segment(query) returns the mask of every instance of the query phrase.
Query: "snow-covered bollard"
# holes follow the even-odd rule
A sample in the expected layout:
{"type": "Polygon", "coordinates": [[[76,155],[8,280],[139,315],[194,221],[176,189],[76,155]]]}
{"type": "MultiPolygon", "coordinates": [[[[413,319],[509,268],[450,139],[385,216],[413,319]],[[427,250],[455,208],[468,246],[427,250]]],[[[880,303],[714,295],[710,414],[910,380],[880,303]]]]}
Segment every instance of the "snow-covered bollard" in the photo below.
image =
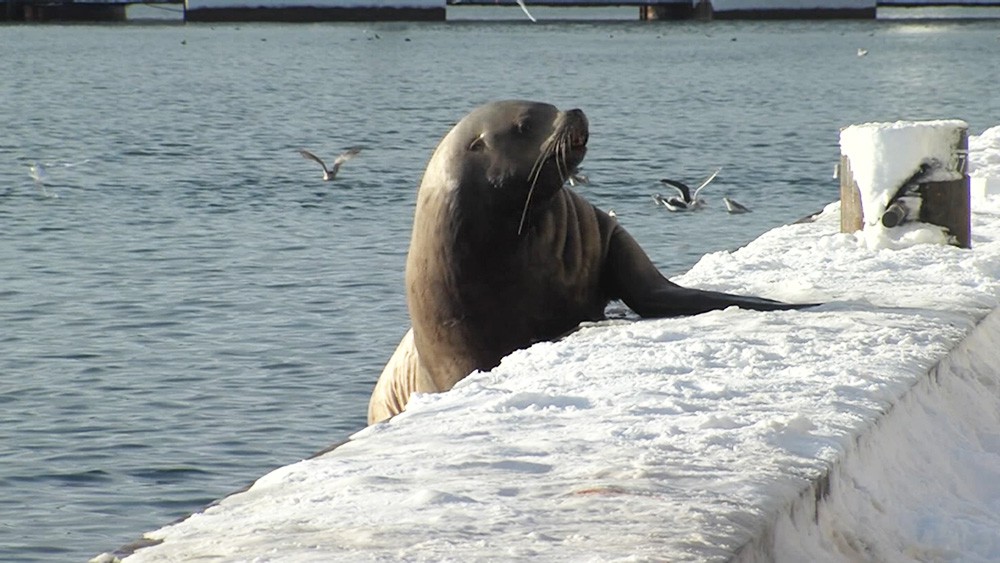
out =
{"type": "Polygon", "coordinates": [[[933,121],[904,121],[855,125],[843,129],[840,135],[841,157],[839,169],[841,200],[841,232],[851,233],[859,230],[881,232],[915,223],[933,224],[944,231],[942,240],[964,248],[971,247],[970,192],[967,168],[968,124],[960,120],[937,120],[933,121]]]}

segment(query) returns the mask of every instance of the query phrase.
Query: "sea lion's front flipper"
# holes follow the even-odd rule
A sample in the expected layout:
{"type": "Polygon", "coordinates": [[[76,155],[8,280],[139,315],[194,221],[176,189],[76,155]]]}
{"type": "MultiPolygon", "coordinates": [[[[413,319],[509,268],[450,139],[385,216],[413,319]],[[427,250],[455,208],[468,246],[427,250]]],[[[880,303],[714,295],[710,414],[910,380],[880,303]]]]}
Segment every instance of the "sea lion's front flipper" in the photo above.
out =
{"type": "Polygon", "coordinates": [[[620,225],[612,232],[609,243],[605,274],[611,293],[610,297],[620,299],[641,317],[664,317],[692,315],[733,306],[755,310],[771,310],[794,309],[812,306],[814,304],[791,304],[754,296],[744,296],[682,287],[670,281],[660,273],[639,245],[620,225]]]}

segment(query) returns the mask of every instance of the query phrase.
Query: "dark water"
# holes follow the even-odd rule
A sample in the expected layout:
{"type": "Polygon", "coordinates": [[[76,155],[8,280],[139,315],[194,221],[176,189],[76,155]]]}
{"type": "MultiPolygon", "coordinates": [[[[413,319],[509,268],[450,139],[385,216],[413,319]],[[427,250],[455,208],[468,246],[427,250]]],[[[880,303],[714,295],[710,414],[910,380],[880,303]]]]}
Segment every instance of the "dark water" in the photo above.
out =
{"type": "Polygon", "coordinates": [[[402,275],[415,189],[433,147],[454,121],[483,101],[518,96],[586,110],[592,126],[585,193],[600,206],[613,209],[666,274],[682,273],[706,252],[735,248],[777,225],[811,213],[838,196],[832,174],[840,127],[871,120],[964,118],[974,134],[1000,122],[1000,97],[996,84],[1000,32],[994,23],[577,23],[534,25],[519,21],[494,23],[210,26],[0,26],[0,119],[0,500],[0,561],[77,561],[128,542],[250,482],[273,468],[306,457],[364,425],[368,393],[407,324],[402,275]],[[713,206],[698,215],[667,214],[649,201],[661,176],[695,180],[719,165],[724,171],[706,192],[713,206]],[[323,183],[316,167],[294,150],[305,146],[329,158],[350,144],[367,147],[334,184],[323,183]],[[755,209],[749,215],[727,216],[719,198],[727,194],[755,209]],[[33,160],[48,170],[45,193],[28,176],[33,160]]]}

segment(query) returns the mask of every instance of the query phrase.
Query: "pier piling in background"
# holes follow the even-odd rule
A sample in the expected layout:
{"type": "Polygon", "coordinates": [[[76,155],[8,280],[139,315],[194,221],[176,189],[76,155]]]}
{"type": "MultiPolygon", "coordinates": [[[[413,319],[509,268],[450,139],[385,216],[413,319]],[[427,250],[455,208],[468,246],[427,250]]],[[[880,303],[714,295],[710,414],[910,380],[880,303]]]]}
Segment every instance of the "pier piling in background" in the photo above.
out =
{"type": "Polygon", "coordinates": [[[12,11],[9,19],[14,20],[20,19],[27,22],[121,22],[126,21],[126,3],[110,2],[53,2],[49,3],[25,2],[20,4],[20,18],[17,17],[16,8],[12,11]]]}
{"type": "Polygon", "coordinates": [[[639,20],[644,21],[667,20],[684,20],[696,18],[700,18],[702,11],[710,17],[712,8],[708,5],[707,11],[703,11],[707,3],[705,0],[700,1],[696,6],[691,0],[683,1],[665,2],[653,4],[640,5],[639,20]]]}
{"type": "Polygon", "coordinates": [[[305,1],[297,2],[273,2],[269,3],[251,0],[185,0],[185,22],[271,22],[294,23],[323,22],[417,21],[446,21],[446,0],[397,0],[377,2],[370,0],[347,1],[331,0],[316,0],[307,5],[305,1]]]}
{"type": "MultiPolygon", "coordinates": [[[[898,226],[910,221],[918,221],[946,228],[954,239],[952,244],[964,248],[971,248],[971,223],[970,182],[967,159],[968,147],[968,132],[964,122],[952,121],[940,125],[953,140],[948,159],[932,154],[925,154],[918,170],[895,187],[891,196],[882,206],[874,209],[865,209],[862,192],[857,181],[850,157],[842,150],[838,171],[841,201],[841,233],[852,233],[880,223],[887,228],[898,226]]],[[[883,168],[890,165],[897,152],[912,150],[913,146],[927,144],[906,137],[907,129],[916,134],[930,122],[914,122],[900,124],[867,124],[868,128],[883,126],[893,129],[894,134],[873,143],[873,150],[879,154],[866,155],[866,167],[874,161],[877,175],[880,162],[883,168]]]]}

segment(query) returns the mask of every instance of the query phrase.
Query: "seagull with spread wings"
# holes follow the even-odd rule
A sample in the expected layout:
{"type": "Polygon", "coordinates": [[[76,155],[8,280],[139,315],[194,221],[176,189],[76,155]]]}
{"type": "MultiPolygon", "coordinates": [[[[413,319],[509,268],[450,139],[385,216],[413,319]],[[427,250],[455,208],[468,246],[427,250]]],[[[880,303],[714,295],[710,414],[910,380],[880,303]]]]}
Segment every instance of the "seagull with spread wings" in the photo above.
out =
{"type": "Polygon", "coordinates": [[[361,151],[361,147],[351,147],[338,156],[334,161],[332,166],[328,168],[324,161],[308,150],[302,149],[298,150],[302,157],[319,163],[323,170],[323,181],[331,181],[335,179],[342,164],[354,157],[361,151]]]}
{"type": "Polygon", "coordinates": [[[721,170],[721,168],[716,170],[705,179],[701,183],[692,193],[690,187],[680,181],[669,179],[661,179],[660,182],[675,189],[680,197],[674,196],[667,198],[655,194],[653,198],[656,203],[662,205],[671,211],[689,211],[699,209],[705,205],[705,200],[698,197],[701,190],[714,180],[721,170]]]}

